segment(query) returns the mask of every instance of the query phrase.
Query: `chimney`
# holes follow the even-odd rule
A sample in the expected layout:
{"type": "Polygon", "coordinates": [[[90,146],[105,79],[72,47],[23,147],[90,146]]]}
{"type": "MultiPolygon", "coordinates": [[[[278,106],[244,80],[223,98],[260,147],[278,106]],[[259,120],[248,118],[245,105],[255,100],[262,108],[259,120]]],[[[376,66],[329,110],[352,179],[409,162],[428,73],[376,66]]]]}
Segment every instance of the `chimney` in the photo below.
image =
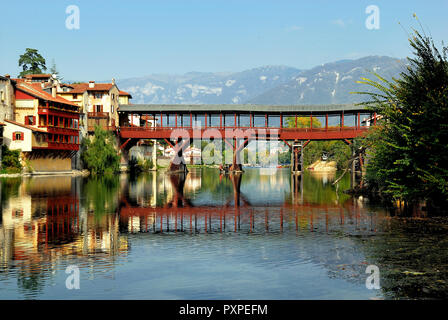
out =
{"type": "Polygon", "coordinates": [[[51,87],[52,92],[51,90],[52,94],[52,97],[55,98],[56,98],[57,86],[53,84],[52,89],[51,87]]]}
{"type": "Polygon", "coordinates": [[[89,81],[89,88],[94,88],[95,84],[95,81],[89,81]]]}
{"type": "Polygon", "coordinates": [[[111,82],[113,86],[114,84],[115,86],[115,79],[113,77],[111,82]]]}

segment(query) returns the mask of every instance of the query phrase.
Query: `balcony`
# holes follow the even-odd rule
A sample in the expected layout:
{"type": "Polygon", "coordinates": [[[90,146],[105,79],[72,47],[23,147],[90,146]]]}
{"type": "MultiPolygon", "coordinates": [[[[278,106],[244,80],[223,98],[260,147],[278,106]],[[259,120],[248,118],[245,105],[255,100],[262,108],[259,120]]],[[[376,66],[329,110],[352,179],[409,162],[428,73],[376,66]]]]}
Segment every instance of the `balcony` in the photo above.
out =
{"type": "Polygon", "coordinates": [[[105,117],[107,118],[89,118],[88,121],[88,130],[89,132],[93,132],[95,130],[95,126],[99,126],[101,129],[106,130],[112,130],[112,131],[116,130],[115,121],[115,119],[109,119],[109,117],[105,117]]]}
{"type": "Polygon", "coordinates": [[[63,150],[79,150],[79,144],[71,143],[50,142],[49,142],[48,143],[48,149],[63,150]]]}
{"type": "Polygon", "coordinates": [[[104,119],[108,119],[109,117],[109,113],[103,112],[88,112],[87,114],[88,118],[93,118],[104,119]]]}

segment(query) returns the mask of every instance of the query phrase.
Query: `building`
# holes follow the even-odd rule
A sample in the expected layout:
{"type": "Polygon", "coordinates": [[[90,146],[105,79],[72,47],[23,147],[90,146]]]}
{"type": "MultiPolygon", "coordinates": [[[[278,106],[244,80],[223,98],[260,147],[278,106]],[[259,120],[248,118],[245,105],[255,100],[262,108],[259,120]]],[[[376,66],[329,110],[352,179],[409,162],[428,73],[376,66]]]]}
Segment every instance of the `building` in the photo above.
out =
{"type": "Polygon", "coordinates": [[[35,149],[48,148],[48,143],[47,139],[48,135],[47,131],[29,125],[25,125],[11,120],[5,120],[4,125],[3,134],[4,144],[8,146],[9,149],[14,150],[20,149],[23,152],[31,152],[35,149]]]}
{"type": "Polygon", "coordinates": [[[0,76],[0,168],[1,166],[2,156],[2,152],[1,147],[3,144],[3,133],[5,125],[4,120],[14,120],[14,108],[15,98],[14,91],[15,81],[11,80],[9,74],[4,76],[0,76]]]}
{"type": "Polygon", "coordinates": [[[0,122],[3,122],[5,119],[10,120],[14,120],[14,110],[15,98],[14,91],[15,81],[11,80],[9,74],[4,76],[0,76],[0,122]]]}
{"type": "Polygon", "coordinates": [[[71,159],[79,149],[79,106],[74,103],[56,95],[58,81],[51,78],[51,75],[40,74],[38,75],[28,75],[23,79],[15,79],[15,97],[14,120],[6,120],[3,134],[4,142],[12,149],[20,149],[24,159],[34,171],[68,171],[72,169],[71,159]]]}
{"type": "MultiPolygon", "coordinates": [[[[95,83],[95,81],[89,81],[89,83],[80,83],[67,85],[64,87],[60,87],[57,94],[61,97],[77,104],[81,109],[80,112],[86,115],[83,122],[83,127],[85,127],[88,133],[93,133],[96,125],[97,125],[106,130],[115,130],[118,123],[118,109],[120,92],[113,78],[111,83],[95,83]]],[[[129,99],[130,94],[124,93],[123,99],[129,99]]]]}
{"type": "Polygon", "coordinates": [[[130,103],[129,99],[133,99],[132,98],[131,94],[127,93],[128,92],[122,91],[120,89],[119,94],[119,104],[130,104],[130,103]]]}

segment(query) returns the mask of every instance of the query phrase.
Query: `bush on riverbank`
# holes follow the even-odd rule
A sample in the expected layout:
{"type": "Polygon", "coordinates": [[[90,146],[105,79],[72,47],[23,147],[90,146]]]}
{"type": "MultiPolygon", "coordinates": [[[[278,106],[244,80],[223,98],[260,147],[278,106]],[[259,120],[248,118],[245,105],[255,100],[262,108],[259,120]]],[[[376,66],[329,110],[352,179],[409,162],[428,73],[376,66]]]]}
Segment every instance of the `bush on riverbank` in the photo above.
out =
{"type": "Polygon", "coordinates": [[[23,170],[20,160],[20,150],[10,150],[6,145],[2,145],[2,150],[1,173],[5,173],[9,174],[14,173],[19,173],[23,170]]]}
{"type": "Polygon", "coordinates": [[[315,162],[321,159],[323,152],[327,153],[329,161],[335,161],[337,166],[337,170],[345,169],[352,154],[351,149],[344,141],[311,141],[304,149],[304,164],[306,168],[315,162]]]}
{"type": "Polygon", "coordinates": [[[403,201],[410,208],[419,201],[426,201],[428,209],[442,210],[448,202],[448,126],[447,122],[448,106],[448,64],[447,57],[448,47],[444,47],[439,51],[429,36],[422,35],[414,29],[414,33],[409,42],[414,51],[415,58],[408,58],[409,64],[406,72],[401,73],[401,78],[388,81],[374,72],[379,81],[364,79],[358,82],[374,86],[380,93],[357,92],[368,95],[373,99],[365,104],[371,109],[383,117],[378,123],[379,125],[363,140],[368,149],[367,181],[370,187],[388,196],[392,200],[403,201]]]}
{"type": "Polygon", "coordinates": [[[111,174],[118,173],[120,169],[120,157],[114,145],[114,137],[111,132],[106,131],[97,126],[95,128],[93,139],[83,139],[81,158],[86,168],[91,173],[95,175],[102,174],[111,174]]]}
{"type": "Polygon", "coordinates": [[[129,160],[129,164],[128,162],[130,172],[135,173],[143,172],[147,172],[156,169],[152,160],[153,159],[138,159],[134,157],[133,157],[129,160]]]}

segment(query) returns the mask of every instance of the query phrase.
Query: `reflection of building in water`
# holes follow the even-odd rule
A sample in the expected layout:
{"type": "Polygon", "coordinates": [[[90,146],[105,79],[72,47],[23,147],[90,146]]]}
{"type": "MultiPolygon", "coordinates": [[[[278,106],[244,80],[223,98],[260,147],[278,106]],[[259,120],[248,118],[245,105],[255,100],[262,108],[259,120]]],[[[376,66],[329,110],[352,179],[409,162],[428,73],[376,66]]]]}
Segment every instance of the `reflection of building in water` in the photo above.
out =
{"type": "MultiPolygon", "coordinates": [[[[137,181],[133,182],[129,182],[128,190],[128,194],[129,198],[136,202],[139,206],[148,206],[155,207],[159,203],[165,200],[173,197],[173,188],[170,179],[169,175],[158,175],[152,172],[147,175],[142,175],[138,177],[137,181]]],[[[122,186],[122,189],[126,189],[126,186],[122,186]]],[[[128,184],[128,181],[124,182],[128,184]]]]}
{"type": "Polygon", "coordinates": [[[103,252],[109,254],[116,254],[127,251],[127,240],[119,235],[118,215],[105,215],[99,218],[80,209],[76,179],[69,177],[42,177],[23,181],[19,188],[18,196],[9,198],[2,209],[2,218],[0,228],[0,270],[8,268],[11,263],[23,262],[25,267],[33,264],[39,268],[46,264],[54,265],[59,258],[76,256],[80,257],[93,253],[103,252]]]}
{"type": "Polygon", "coordinates": [[[194,192],[200,189],[202,180],[201,181],[201,176],[200,172],[196,171],[193,171],[189,173],[186,178],[184,189],[185,192],[194,192]]]}

